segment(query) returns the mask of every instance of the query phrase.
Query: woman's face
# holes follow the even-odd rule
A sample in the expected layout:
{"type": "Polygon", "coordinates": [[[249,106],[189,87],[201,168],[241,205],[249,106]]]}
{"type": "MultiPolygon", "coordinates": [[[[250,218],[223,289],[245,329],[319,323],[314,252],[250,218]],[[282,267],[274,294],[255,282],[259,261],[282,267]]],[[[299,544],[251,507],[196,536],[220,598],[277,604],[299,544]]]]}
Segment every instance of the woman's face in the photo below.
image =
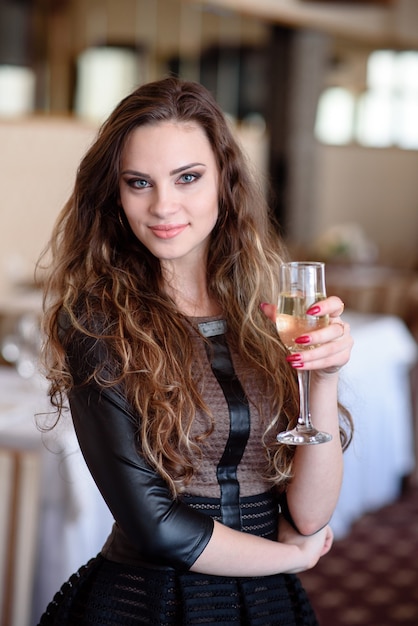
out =
{"type": "Polygon", "coordinates": [[[209,239],[218,217],[218,194],[219,176],[214,154],[210,144],[202,128],[195,123],[160,122],[155,124],[138,127],[130,135],[122,153],[119,187],[121,204],[133,232],[146,248],[164,264],[174,265],[205,262],[209,239]]]}

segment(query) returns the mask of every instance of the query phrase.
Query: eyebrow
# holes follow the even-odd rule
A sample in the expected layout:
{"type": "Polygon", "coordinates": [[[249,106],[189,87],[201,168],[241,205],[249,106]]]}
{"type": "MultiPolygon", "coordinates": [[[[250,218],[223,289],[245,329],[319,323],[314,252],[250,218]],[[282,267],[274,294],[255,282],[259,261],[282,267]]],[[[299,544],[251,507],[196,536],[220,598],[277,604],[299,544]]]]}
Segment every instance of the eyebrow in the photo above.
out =
{"type": "MultiPolygon", "coordinates": [[[[173,175],[180,173],[193,167],[200,166],[206,167],[205,166],[205,164],[198,162],[194,162],[171,170],[169,173],[170,176],[173,175]]],[[[122,172],[123,175],[128,174],[138,176],[145,178],[150,178],[150,175],[145,173],[133,170],[126,170],[122,172]]]]}

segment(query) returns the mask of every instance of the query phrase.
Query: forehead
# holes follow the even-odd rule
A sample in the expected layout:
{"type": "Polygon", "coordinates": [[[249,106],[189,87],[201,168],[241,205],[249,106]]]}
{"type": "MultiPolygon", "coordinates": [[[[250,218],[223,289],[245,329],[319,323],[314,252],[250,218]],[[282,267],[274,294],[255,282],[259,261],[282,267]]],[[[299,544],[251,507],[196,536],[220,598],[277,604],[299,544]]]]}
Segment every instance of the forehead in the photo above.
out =
{"type": "Polygon", "coordinates": [[[151,124],[147,124],[137,127],[131,131],[127,138],[122,151],[122,158],[129,158],[129,156],[144,156],[159,153],[164,155],[169,151],[174,151],[179,153],[192,152],[201,152],[213,155],[212,147],[206,134],[201,125],[196,122],[161,121],[151,124]]]}

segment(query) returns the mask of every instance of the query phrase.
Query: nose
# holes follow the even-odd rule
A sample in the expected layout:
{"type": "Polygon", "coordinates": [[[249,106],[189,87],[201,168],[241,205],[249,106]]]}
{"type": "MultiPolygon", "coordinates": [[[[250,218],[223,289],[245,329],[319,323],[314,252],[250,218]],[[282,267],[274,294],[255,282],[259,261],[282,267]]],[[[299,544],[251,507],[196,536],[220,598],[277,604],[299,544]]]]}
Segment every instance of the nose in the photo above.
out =
{"type": "Polygon", "coordinates": [[[163,219],[174,214],[178,209],[178,204],[176,201],[174,191],[169,189],[159,187],[161,188],[154,188],[151,203],[149,208],[153,216],[163,219]]]}

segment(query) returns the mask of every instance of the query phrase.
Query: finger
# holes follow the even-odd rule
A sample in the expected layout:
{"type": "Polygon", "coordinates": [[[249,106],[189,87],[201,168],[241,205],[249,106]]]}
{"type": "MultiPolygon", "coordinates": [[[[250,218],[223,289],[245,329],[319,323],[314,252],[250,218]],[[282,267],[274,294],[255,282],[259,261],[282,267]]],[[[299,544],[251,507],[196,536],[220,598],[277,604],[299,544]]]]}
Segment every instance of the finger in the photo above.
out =
{"type": "Polygon", "coordinates": [[[337,329],[338,331],[338,335],[334,338],[338,339],[342,339],[344,337],[346,330],[346,324],[342,321],[334,321],[329,325],[334,327],[333,330],[335,333],[337,329]]]}
{"type": "Polygon", "coordinates": [[[344,312],[345,308],[345,305],[343,301],[339,298],[334,298],[333,303],[336,308],[329,314],[331,318],[337,318],[342,316],[344,312]]]}
{"type": "Polygon", "coordinates": [[[350,333],[350,326],[339,318],[330,320],[329,324],[319,329],[315,330],[310,333],[306,333],[300,336],[295,338],[295,343],[306,347],[319,345],[342,339],[350,333]]]}
{"type": "Polygon", "coordinates": [[[331,317],[339,317],[343,313],[345,305],[341,299],[337,296],[330,296],[325,299],[317,302],[307,310],[308,314],[317,315],[317,316],[328,315],[331,317]]]}
{"type": "Polygon", "coordinates": [[[319,345],[316,341],[315,346],[308,350],[302,350],[297,353],[292,353],[285,358],[294,369],[318,370],[324,370],[328,373],[334,373],[343,367],[349,360],[353,342],[351,335],[346,331],[342,337],[341,334],[340,325],[335,325],[338,335],[338,339],[328,341],[319,345]]]}
{"type": "Polygon", "coordinates": [[[323,556],[329,552],[333,544],[334,535],[331,529],[328,527],[326,536],[321,556],[323,556]]]}

